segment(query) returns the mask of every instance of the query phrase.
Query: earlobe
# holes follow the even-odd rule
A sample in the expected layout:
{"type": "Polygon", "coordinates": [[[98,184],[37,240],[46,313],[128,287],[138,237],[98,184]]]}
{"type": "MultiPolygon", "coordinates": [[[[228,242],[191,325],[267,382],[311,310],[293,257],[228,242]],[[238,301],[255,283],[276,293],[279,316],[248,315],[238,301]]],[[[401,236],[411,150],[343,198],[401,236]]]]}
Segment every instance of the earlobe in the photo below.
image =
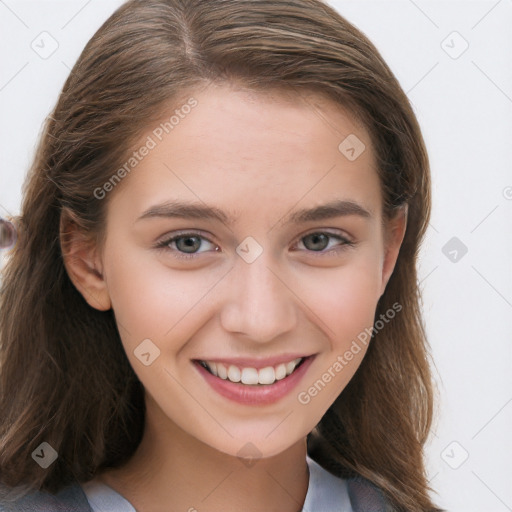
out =
{"type": "Polygon", "coordinates": [[[105,311],[111,309],[111,303],[106,282],[104,278],[101,263],[95,243],[84,232],[68,211],[62,211],[60,222],[60,242],[64,265],[71,281],[90,306],[98,310],[105,311]]]}
{"type": "Polygon", "coordinates": [[[381,296],[384,294],[386,287],[393,272],[406,231],[408,207],[405,204],[394,217],[388,221],[385,234],[385,253],[382,270],[381,296]]]}

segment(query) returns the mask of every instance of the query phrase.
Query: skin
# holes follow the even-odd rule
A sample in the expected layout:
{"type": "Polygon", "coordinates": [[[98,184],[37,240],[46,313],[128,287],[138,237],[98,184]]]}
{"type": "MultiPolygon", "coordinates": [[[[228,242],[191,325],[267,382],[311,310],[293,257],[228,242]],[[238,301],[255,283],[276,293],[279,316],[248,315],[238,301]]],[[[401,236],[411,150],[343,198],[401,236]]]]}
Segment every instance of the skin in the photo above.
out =
{"type": "MultiPolygon", "coordinates": [[[[307,404],[299,403],[298,393],[307,390],[348,349],[359,333],[373,325],[376,307],[393,270],[406,227],[404,212],[383,226],[381,190],[369,134],[343,107],[317,95],[299,97],[277,92],[263,94],[226,85],[210,85],[192,94],[199,104],[138,165],[107,198],[106,242],[100,247],[85,243],[78,231],[72,231],[71,249],[64,259],[70,278],[92,307],[102,310],[113,308],[127,357],[146,390],[146,424],[143,440],[132,458],[121,468],[105,471],[99,478],[126,497],[140,511],[172,510],[229,511],[235,510],[296,512],[304,504],[309,480],[306,458],[306,438],[357,370],[366,351],[366,346],[307,404]],[[273,405],[240,405],[217,394],[205,381],[190,361],[227,357],[268,358],[283,353],[317,354],[297,388],[273,405]],[[217,207],[236,219],[232,225],[209,219],[152,218],[137,220],[147,208],[173,198],[217,207]],[[290,212],[326,203],[334,199],[353,201],[369,212],[369,217],[354,214],[293,225],[285,222],[290,212]],[[200,231],[194,259],[178,259],[176,241],[157,251],[153,245],[183,231],[200,231]],[[351,162],[337,147],[350,134],[355,134],[367,147],[358,158],[351,162]],[[263,253],[250,264],[236,253],[237,246],[250,235],[262,246],[263,253]],[[147,367],[133,354],[138,345],[148,337],[160,349],[160,355],[147,367]],[[252,466],[244,463],[237,455],[250,442],[259,452],[252,466]],[[330,231],[324,245],[305,236],[330,231]],[[347,238],[354,245],[347,245],[335,235],[347,238]]],[[[152,125],[140,140],[152,134],[152,125]]]]}

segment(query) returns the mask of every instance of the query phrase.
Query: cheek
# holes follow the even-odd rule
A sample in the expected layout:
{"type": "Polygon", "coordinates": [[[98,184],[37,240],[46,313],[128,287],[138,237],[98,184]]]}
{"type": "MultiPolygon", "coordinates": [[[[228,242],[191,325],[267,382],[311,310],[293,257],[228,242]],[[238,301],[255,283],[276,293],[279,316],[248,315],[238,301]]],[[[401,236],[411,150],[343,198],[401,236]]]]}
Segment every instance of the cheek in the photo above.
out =
{"type": "Polygon", "coordinates": [[[333,329],[336,333],[344,335],[342,339],[355,336],[363,329],[369,326],[373,323],[375,311],[379,296],[379,281],[377,272],[372,273],[370,269],[363,269],[359,271],[356,268],[342,276],[333,306],[331,305],[333,329]]]}
{"type": "Polygon", "coordinates": [[[323,330],[326,336],[325,349],[317,358],[311,368],[311,378],[307,380],[299,390],[297,399],[301,407],[305,406],[311,417],[321,418],[350,381],[360,365],[366,353],[371,337],[377,303],[379,298],[379,284],[378,257],[371,256],[367,259],[360,259],[358,264],[350,265],[325,278],[318,288],[314,296],[310,297],[310,303],[314,305],[314,312],[322,321],[323,330]]]}
{"type": "Polygon", "coordinates": [[[309,285],[303,296],[309,297],[308,302],[313,310],[323,321],[326,333],[333,343],[343,343],[355,336],[365,328],[373,325],[375,310],[380,296],[381,276],[380,262],[378,252],[369,252],[350,264],[331,271],[333,272],[318,273],[309,280],[309,285]]]}
{"type": "Polygon", "coordinates": [[[132,340],[154,337],[160,339],[180,324],[215,284],[218,279],[215,272],[204,274],[175,270],[163,264],[163,260],[157,259],[156,253],[131,248],[130,250],[111,250],[106,263],[106,270],[108,278],[108,286],[113,308],[120,330],[124,328],[132,340]]]}

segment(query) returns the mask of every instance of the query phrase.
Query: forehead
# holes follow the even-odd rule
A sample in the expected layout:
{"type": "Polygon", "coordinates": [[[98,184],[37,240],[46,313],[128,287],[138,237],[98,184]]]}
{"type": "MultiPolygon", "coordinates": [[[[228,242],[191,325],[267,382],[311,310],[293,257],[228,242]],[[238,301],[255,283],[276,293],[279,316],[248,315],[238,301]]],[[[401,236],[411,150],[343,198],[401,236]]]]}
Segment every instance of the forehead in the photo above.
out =
{"type": "Polygon", "coordinates": [[[301,202],[301,206],[338,199],[365,202],[368,210],[380,208],[380,189],[370,137],[363,124],[346,109],[326,97],[313,93],[295,93],[278,90],[260,92],[227,85],[210,85],[190,92],[183,100],[162,111],[161,120],[148,127],[135,149],[149,143],[152,147],[122,182],[123,196],[139,212],[157,202],[173,199],[201,201],[228,211],[231,217],[258,211],[258,205],[268,210],[269,206],[287,208],[301,202]]]}
{"type": "Polygon", "coordinates": [[[366,147],[370,146],[369,135],[364,125],[349,109],[318,92],[284,89],[273,89],[258,91],[231,84],[210,84],[190,94],[196,99],[198,105],[190,115],[184,118],[180,129],[172,133],[179,140],[181,134],[186,137],[193,130],[196,136],[203,138],[203,142],[212,144],[222,142],[233,145],[233,150],[242,157],[248,158],[247,152],[256,157],[268,148],[274,151],[276,155],[284,153],[292,144],[294,152],[301,151],[301,144],[306,144],[304,150],[310,151],[312,147],[338,149],[338,143],[350,135],[357,135],[366,142],[366,147]],[[259,142],[265,143],[259,146],[261,152],[257,152],[259,142]]]}

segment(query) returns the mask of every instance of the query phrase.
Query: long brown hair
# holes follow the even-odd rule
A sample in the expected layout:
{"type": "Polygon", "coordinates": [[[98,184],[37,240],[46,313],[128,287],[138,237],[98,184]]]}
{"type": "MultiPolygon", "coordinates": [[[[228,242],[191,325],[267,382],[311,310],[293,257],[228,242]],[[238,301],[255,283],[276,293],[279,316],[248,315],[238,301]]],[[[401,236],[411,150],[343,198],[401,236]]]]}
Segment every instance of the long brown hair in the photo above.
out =
{"type": "Polygon", "coordinates": [[[407,229],[394,272],[378,304],[375,319],[398,303],[404,308],[383,330],[375,332],[360,368],[308,438],[308,453],[327,469],[340,476],[361,475],[381,487],[398,511],[432,511],[422,451],[431,426],[433,402],[428,347],[421,316],[416,266],[418,250],[430,216],[430,183],[428,158],[418,123],[405,93],[373,44],[334,10],[319,0],[131,0],[120,7],[88,42],[64,86],[55,109],[47,119],[34,162],[25,183],[21,214],[15,219],[20,233],[4,269],[0,303],[0,477],[5,485],[56,492],[74,479],[88,481],[104,468],[119,466],[132,456],[142,436],[145,412],[142,386],[124,353],[113,312],[92,309],[72,284],[63,264],[61,226],[74,221],[91,240],[103,240],[107,199],[99,201],[93,191],[109,181],[145,128],[162,114],[162,107],[183,98],[197,85],[212,82],[236,82],[253,90],[287,89],[294,92],[326,95],[362,119],[371,135],[381,181],[385,215],[389,217],[401,206],[408,205],[407,229]],[[58,459],[46,470],[35,464],[30,454],[44,441],[58,451],[58,459]]]}

